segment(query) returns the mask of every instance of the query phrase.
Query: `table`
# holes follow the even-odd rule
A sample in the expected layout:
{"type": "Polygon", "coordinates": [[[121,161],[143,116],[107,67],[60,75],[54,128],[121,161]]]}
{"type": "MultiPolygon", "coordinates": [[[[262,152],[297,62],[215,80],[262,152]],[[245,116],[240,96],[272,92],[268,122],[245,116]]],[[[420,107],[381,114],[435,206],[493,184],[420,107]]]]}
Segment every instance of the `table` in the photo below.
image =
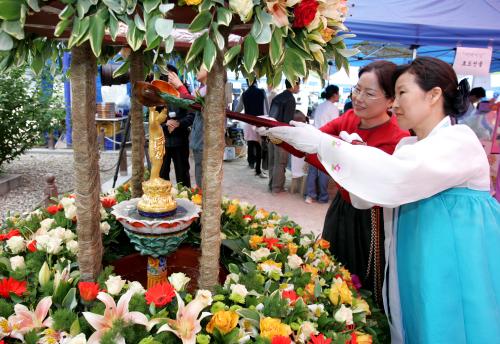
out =
{"type": "MultiPolygon", "coordinates": [[[[121,132],[124,126],[123,123],[127,120],[128,116],[121,117],[105,118],[96,116],[95,120],[98,127],[101,122],[104,127],[107,123],[111,124],[111,134],[113,141],[113,150],[116,150],[116,135],[121,132]],[[117,125],[119,125],[119,129],[117,131],[117,125]]],[[[109,127],[105,127],[106,132],[108,128],[109,127]]],[[[98,132],[100,132],[99,129],[98,132]]]]}

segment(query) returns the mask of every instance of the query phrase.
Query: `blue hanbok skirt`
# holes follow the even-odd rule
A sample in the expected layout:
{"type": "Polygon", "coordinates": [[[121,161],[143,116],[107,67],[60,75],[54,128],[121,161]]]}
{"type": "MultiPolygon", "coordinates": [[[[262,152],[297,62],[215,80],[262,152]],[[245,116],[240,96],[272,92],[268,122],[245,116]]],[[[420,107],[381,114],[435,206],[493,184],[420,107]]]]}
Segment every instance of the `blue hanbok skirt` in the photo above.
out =
{"type": "Polygon", "coordinates": [[[400,206],[397,229],[397,265],[405,343],[425,344],[500,343],[500,204],[486,192],[462,188],[453,188],[426,199],[400,206]]]}

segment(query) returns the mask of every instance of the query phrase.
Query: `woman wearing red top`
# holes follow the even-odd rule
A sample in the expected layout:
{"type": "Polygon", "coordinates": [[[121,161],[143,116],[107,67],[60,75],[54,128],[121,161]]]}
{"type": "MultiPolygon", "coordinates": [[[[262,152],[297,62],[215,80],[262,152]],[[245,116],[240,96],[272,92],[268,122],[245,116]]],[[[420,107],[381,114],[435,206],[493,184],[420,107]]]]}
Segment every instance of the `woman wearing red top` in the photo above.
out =
{"type": "MultiPolygon", "coordinates": [[[[383,274],[385,262],[384,253],[384,235],[382,209],[378,208],[363,210],[356,209],[352,205],[347,191],[340,189],[328,210],[325,220],[322,236],[332,244],[330,249],[334,256],[348,268],[350,272],[358,275],[364,288],[372,291],[376,302],[382,304],[381,290],[383,281],[383,274]]],[[[342,130],[350,134],[357,133],[367,145],[380,149],[392,155],[398,142],[404,137],[409,136],[409,132],[399,129],[395,116],[391,116],[388,112],[394,99],[394,88],[392,82],[392,77],[397,65],[387,61],[376,61],[359,70],[359,80],[352,92],[353,109],[349,110],[342,116],[324,125],[320,130],[329,134],[338,136],[342,130]]]]}

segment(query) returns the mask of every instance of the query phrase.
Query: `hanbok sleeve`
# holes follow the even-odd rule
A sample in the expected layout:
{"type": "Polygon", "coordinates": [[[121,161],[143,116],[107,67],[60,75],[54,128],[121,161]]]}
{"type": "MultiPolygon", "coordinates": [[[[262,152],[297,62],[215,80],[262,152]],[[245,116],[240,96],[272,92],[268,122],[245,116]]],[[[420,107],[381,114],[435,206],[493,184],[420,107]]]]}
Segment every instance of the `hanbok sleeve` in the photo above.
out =
{"type": "Polygon", "coordinates": [[[378,205],[386,207],[394,207],[429,197],[452,187],[461,185],[470,180],[480,181],[477,187],[487,188],[488,178],[488,164],[485,153],[480,143],[471,130],[465,126],[455,126],[442,129],[430,136],[416,143],[402,146],[392,155],[387,154],[379,149],[368,146],[353,145],[335,138],[322,135],[321,141],[318,152],[318,157],[325,168],[335,181],[351,193],[354,207],[367,208],[374,205],[378,205]]]}

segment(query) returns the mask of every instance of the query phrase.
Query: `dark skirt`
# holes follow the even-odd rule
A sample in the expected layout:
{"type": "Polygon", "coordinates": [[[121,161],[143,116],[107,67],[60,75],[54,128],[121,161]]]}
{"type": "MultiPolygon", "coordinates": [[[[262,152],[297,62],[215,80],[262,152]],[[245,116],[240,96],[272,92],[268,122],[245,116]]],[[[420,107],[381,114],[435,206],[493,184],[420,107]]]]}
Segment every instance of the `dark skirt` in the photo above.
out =
{"type": "Polygon", "coordinates": [[[374,299],[380,307],[382,304],[382,287],[385,262],[384,247],[384,232],[382,208],[375,208],[364,210],[360,210],[355,208],[341,197],[340,193],[337,193],[326,214],[322,237],[326,240],[330,242],[330,250],[334,257],[348,269],[351,274],[355,274],[359,277],[363,289],[369,290],[373,293],[374,299]]]}

